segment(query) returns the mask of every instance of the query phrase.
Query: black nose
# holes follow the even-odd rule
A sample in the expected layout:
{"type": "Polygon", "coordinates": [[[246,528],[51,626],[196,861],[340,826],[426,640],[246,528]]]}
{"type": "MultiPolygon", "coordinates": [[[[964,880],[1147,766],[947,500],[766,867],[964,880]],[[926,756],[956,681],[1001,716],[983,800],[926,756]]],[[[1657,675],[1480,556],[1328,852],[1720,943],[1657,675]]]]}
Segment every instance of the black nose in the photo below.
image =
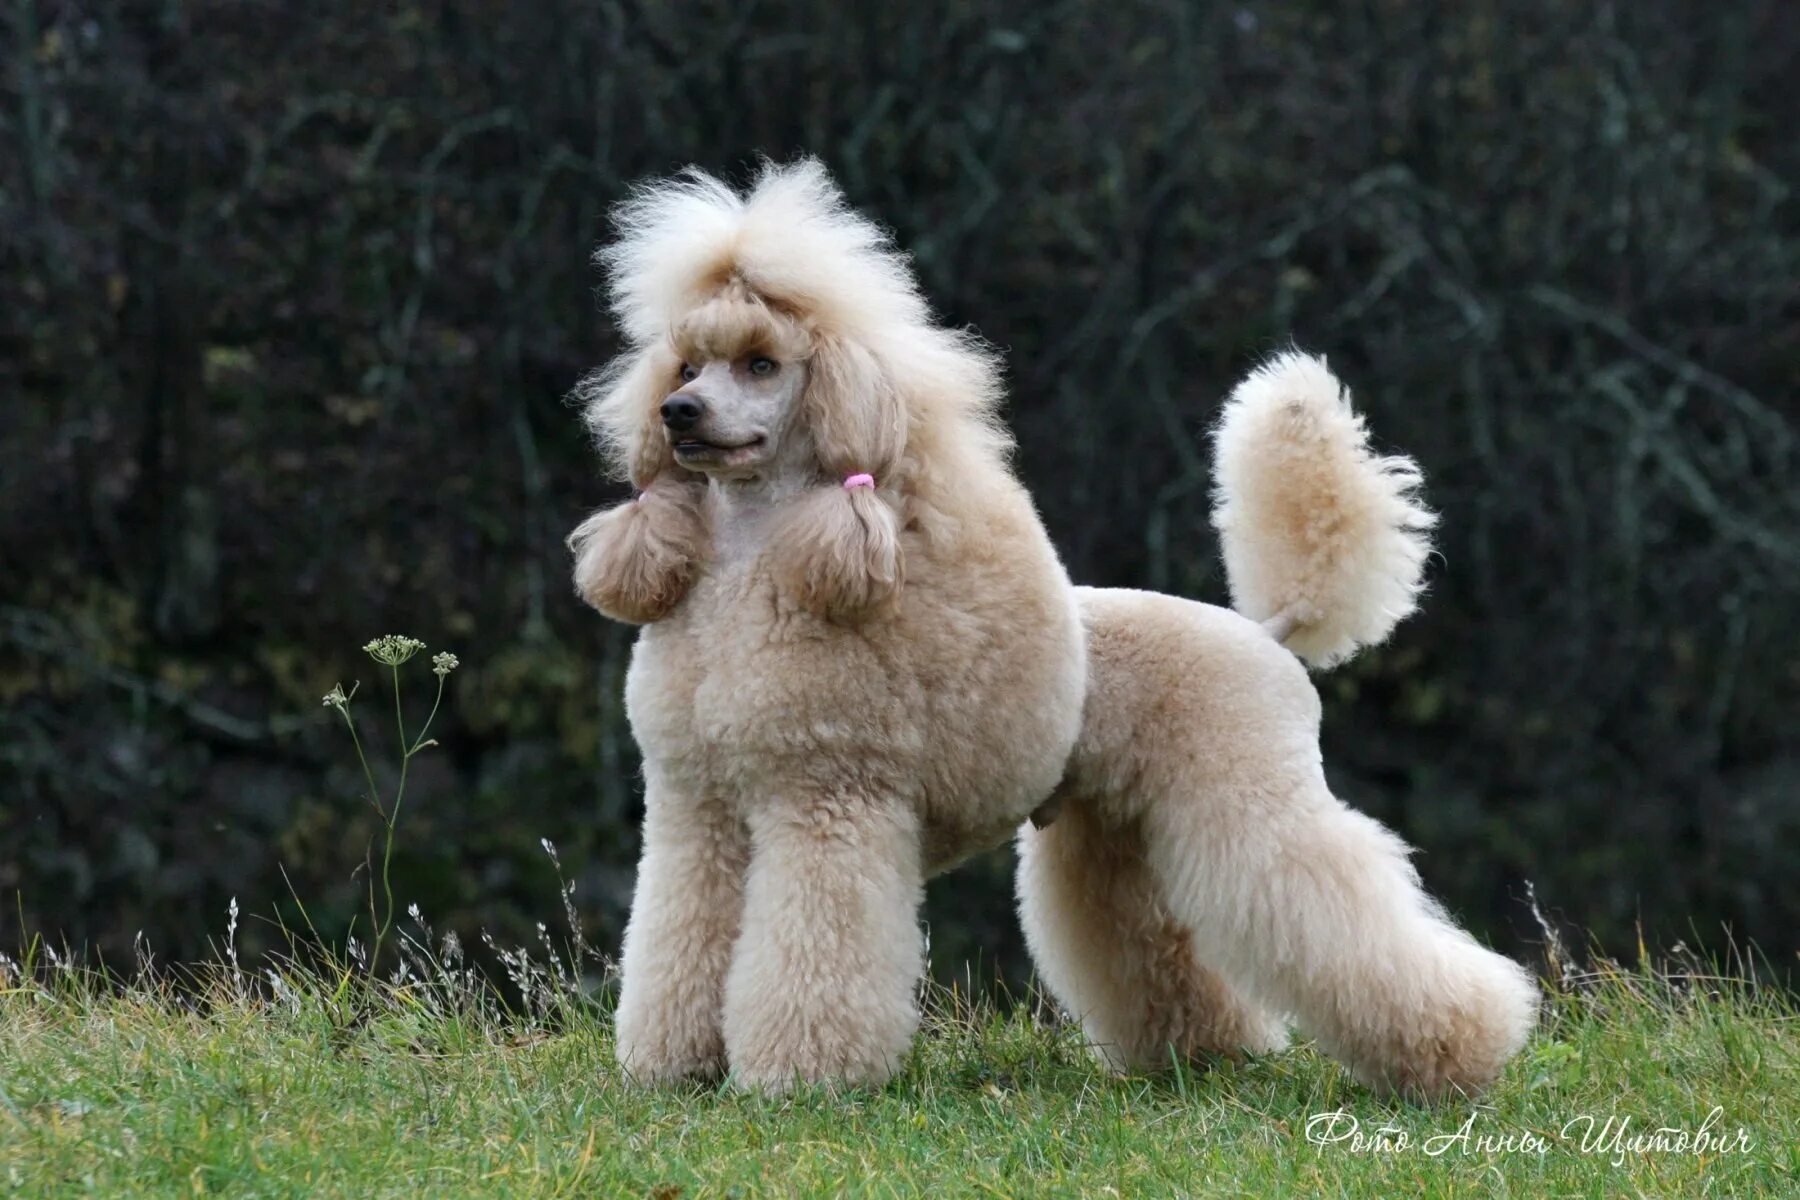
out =
{"type": "Polygon", "coordinates": [[[688,396],[676,395],[666,400],[661,406],[660,410],[663,422],[672,431],[681,432],[689,430],[699,422],[703,411],[703,405],[696,399],[688,396]]]}

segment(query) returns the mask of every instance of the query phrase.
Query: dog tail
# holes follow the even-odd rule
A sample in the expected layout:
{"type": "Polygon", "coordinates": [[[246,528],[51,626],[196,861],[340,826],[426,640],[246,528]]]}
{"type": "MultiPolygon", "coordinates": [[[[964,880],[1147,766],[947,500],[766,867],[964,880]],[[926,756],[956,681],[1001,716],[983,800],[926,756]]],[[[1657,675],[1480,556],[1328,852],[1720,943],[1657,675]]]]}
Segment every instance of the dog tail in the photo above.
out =
{"type": "Polygon", "coordinates": [[[1290,351],[1257,368],[1230,394],[1214,433],[1215,469],[1214,525],[1219,531],[1235,610],[1262,624],[1289,649],[1315,667],[1329,667],[1382,640],[1416,608],[1435,517],[1420,501],[1421,472],[1411,457],[1378,455],[1370,448],[1364,419],[1353,411],[1348,393],[1320,359],[1290,351]]]}

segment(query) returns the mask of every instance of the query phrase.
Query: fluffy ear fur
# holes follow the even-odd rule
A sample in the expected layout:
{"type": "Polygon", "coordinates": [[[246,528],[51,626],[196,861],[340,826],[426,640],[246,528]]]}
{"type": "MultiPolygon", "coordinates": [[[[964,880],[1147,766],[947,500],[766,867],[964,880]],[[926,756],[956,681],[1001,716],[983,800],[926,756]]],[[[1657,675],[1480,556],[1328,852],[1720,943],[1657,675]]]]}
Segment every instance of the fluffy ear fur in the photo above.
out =
{"type": "Polygon", "coordinates": [[[654,343],[623,354],[579,383],[577,394],[586,406],[586,421],[601,446],[614,475],[646,490],[659,477],[678,470],[660,423],[660,405],[677,385],[679,363],[666,343],[654,343]]]}
{"type": "Polygon", "coordinates": [[[632,501],[592,514],[570,536],[567,543],[576,556],[575,585],[584,600],[605,615],[627,623],[646,624],[663,618],[682,600],[692,582],[707,539],[698,485],[667,482],[632,501]]]}
{"type": "Polygon", "coordinates": [[[837,336],[821,335],[809,363],[804,412],[822,468],[840,482],[846,476],[867,472],[882,482],[898,465],[906,447],[907,415],[899,393],[873,353],[858,343],[837,336]]]}
{"type": "Polygon", "coordinates": [[[778,544],[782,558],[777,567],[791,594],[808,610],[833,621],[854,622],[874,614],[896,595],[903,578],[897,473],[905,450],[907,415],[901,396],[874,355],[860,344],[840,337],[822,334],[811,358],[803,412],[826,482],[788,505],[778,544]],[[843,487],[844,479],[861,473],[873,476],[877,489],[843,487]]]}
{"type": "Polygon", "coordinates": [[[835,482],[812,489],[785,505],[776,542],[780,556],[776,569],[784,590],[815,615],[839,623],[855,623],[881,613],[898,594],[903,581],[903,557],[899,538],[900,521],[893,502],[868,489],[847,490],[835,482]]]}

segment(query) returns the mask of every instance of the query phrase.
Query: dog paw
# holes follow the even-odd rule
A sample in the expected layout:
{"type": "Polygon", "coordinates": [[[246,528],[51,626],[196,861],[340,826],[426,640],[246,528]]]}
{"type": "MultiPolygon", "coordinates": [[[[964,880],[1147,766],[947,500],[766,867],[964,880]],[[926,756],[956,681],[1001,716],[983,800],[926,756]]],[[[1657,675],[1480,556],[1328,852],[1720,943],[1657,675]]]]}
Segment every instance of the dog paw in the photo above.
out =
{"type": "Polygon", "coordinates": [[[1390,1031],[1385,1039],[1352,1065],[1358,1077],[1375,1089],[1428,1101],[1449,1096],[1474,1096],[1485,1090],[1524,1044],[1536,1022],[1540,997],[1536,984],[1517,964],[1471,944],[1458,955],[1457,970],[1447,977],[1442,994],[1422,1012],[1390,1031]]]}
{"type": "Polygon", "coordinates": [[[823,1012],[807,998],[767,997],[768,1002],[737,1013],[737,1023],[727,1022],[730,1087],[781,1095],[799,1085],[822,1085],[832,1090],[879,1087],[893,1077],[908,1046],[916,1017],[909,1004],[873,1005],[859,1011],[846,1004],[823,1012]]]}
{"type": "Polygon", "coordinates": [[[629,1081],[646,1086],[669,1086],[691,1081],[715,1081],[725,1076],[726,1062],[723,1044],[716,1031],[705,1031],[686,1038],[671,1037],[668,1030],[660,1037],[628,1029],[622,1025],[618,1032],[615,1050],[616,1059],[629,1081]]]}
{"type": "Polygon", "coordinates": [[[735,1090],[775,1096],[785,1095],[800,1087],[821,1086],[833,1094],[849,1090],[879,1088],[891,1078],[897,1065],[884,1058],[853,1062],[846,1059],[829,1066],[808,1060],[788,1061],[773,1059],[752,1063],[734,1063],[727,1076],[727,1085],[735,1090]]]}

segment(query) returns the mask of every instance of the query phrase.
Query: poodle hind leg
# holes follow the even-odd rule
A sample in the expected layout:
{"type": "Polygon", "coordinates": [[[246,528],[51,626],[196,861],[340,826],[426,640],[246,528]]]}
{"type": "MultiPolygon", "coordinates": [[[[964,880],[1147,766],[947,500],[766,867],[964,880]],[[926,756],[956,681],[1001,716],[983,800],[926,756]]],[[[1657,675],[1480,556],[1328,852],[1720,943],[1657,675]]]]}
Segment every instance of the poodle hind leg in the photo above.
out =
{"type": "Polygon", "coordinates": [[[720,1013],[732,945],[737,935],[749,846],[746,831],[724,804],[693,798],[668,785],[655,769],[648,769],[644,844],[622,956],[622,987],[615,1018],[616,1057],[629,1076],[643,1083],[669,1083],[692,1077],[717,1078],[726,1065],[720,1013]]]}
{"type": "Polygon", "coordinates": [[[1090,1045],[1117,1070],[1151,1070],[1208,1054],[1228,1055],[1279,1048],[1287,1039],[1281,1019],[1250,1003],[1196,957],[1192,935],[1169,913],[1148,863],[1139,823],[1110,825],[1086,803],[1068,800],[1046,827],[1020,829],[1017,887],[1021,919],[1038,973],[1063,1007],[1079,1018],[1090,1045]]]}
{"type": "Polygon", "coordinates": [[[880,1085],[896,1070],[917,1025],[916,985],[924,965],[917,911],[923,896],[919,822],[909,805],[842,793],[833,795],[767,801],[750,815],[753,853],[746,884],[744,918],[726,987],[724,1031],[733,1084],[778,1093],[800,1082],[860,1085],[880,1085]]]}
{"type": "Polygon", "coordinates": [[[1491,1081],[1525,1040],[1536,1018],[1537,988],[1519,965],[1484,948],[1452,923],[1421,889],[1402,842],[1378,823],[1333,798],[1315,763],[1272,772],[1260,785],[1210,804],[1172,798],[1152,806],[1145,816],[1150,859],[1171,904],[1194,930],[1203,954],[1247,990],[1284,1010],[1367,1085],[1423,1097],[1478,1090],[1491,1081]]]}

